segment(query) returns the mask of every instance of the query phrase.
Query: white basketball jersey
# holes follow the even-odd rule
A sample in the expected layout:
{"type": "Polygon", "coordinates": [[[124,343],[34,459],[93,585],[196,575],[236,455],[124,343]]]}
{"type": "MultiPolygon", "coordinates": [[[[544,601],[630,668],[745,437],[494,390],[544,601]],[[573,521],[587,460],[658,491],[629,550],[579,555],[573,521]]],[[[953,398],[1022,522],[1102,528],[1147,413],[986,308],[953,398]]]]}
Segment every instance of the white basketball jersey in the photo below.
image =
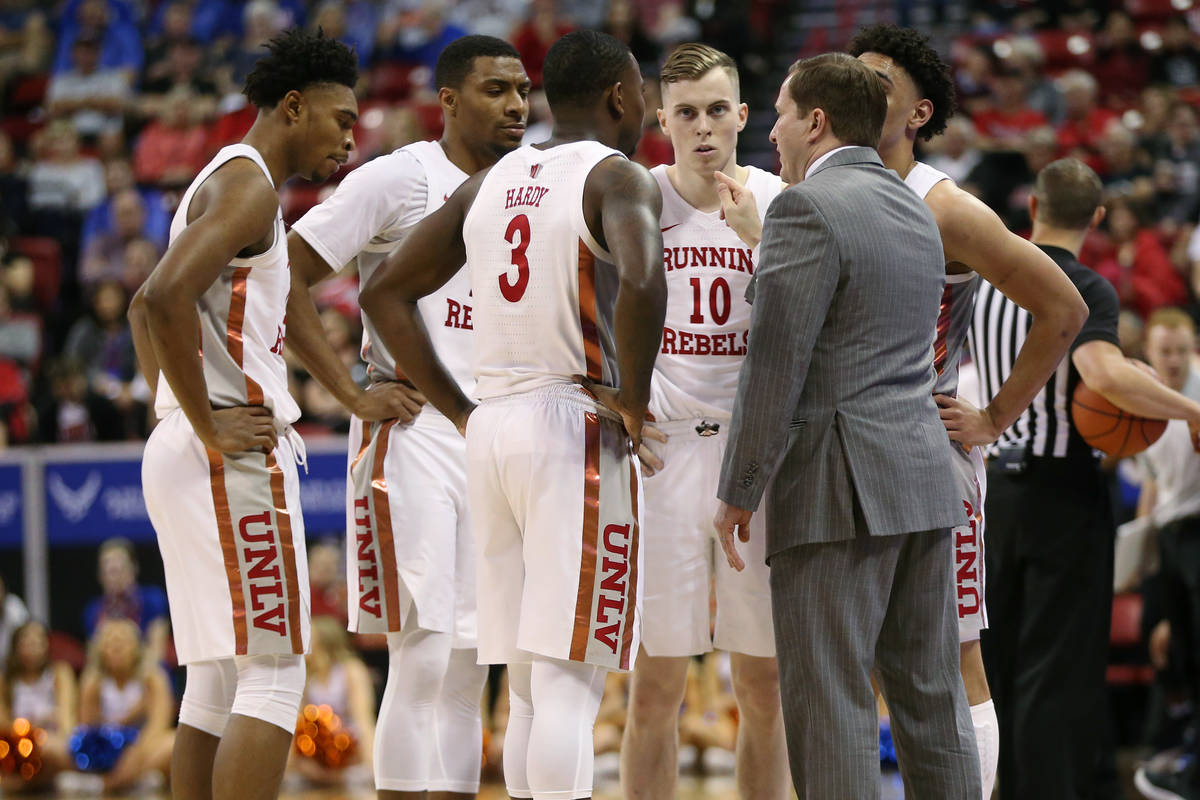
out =
{"type": "Polygon", "coordinates": [[[466,217],[463,232],[474,303],[477,398],[487,399],[570,382],[572,374],[583,374],[613,387],[618,380],[611,322],[619,280],[610,254],[593,239],[583,214],[583,193],[587,176],[600,161],[622,153],[593,141],[582,141],[542,150],[527,145],[503,157],[487,174],[466,217]]]}
{"type": "MultiPolygon", "coordinates": [[[[947,274],[940,305],[935,340],[935,366],[937,377],[934,393],[957,396],[959,365],[967,349],[967,338],[973,315],[974,302],[980,278],[973,270],[963,273],[947,274]]],[[[904,181],[920,198],[925,199],[931,189],[943,180],[950,180],[949,176],[921,162],[916,162],[904,181]]]]}
{"type": "MultiPolygon", "coordinates": [[[[200,321],[202,363],[210,402],[215,408],[261,404],[271,410],[279,424],[288,425],[300,417],[300,410],[288,391],[287,369],[283,356],[286,305],[290,287],[290,274],[285,231],[281,214],[277,212],[271,247],[259,256],[233,259],[196,303],[200,321]]],[[[215,170],[234,158],[249,158],[261,168],[270,182],[271,176],[260,154],[251,146],[239,143],[223,148],[196,177],[183,196],[169,230],[172,243],[186,227],[189,205],[197,189],[215,170]]],[[[180,406],[168,382],[160,376],[155,408],[160,419],[180,406]]]]}
{"type": "MultiPolygon", "coordinates": [[[[664,164],[651,170],[663,194],[662,230],[668,298],[663,337],[653,375],[649,410],[656,420],[689,419],[704,417],[730,418],[741,365],[747,348],[751,308],[744,295],[754,271],[753,252],[720,217],[720,211],[702,212],[683,199],[671,183],[664,164]]],[[[782,190],[781,178],[763,170],[749,166],[746,186],[754,194],[760,217],[764,219],[768,206],[782,190]]]]}
{"type": "MultiPolygon", "coordinates": [[[[411,144],[365,164],[346,177],[331,197],[305,214],[293,228],[332,266],[339,266],[357,257],[360,285],[365,283],[419,220],[437,211],[469,176],[451,162],[438,142],[424,141],[411,144]]],[[[466,270],[462,270],[435,292],[417,303],[436,354],[466,394],[473,392],[471,286],[466,270]]],[[[362,355],[373,381],[389,381],[403,378],[392,355],[384,348],[369,317],[363,313],[362,355]]],[[[439,416],[433,406],[426,406],[419,418],[439,416]]]]}

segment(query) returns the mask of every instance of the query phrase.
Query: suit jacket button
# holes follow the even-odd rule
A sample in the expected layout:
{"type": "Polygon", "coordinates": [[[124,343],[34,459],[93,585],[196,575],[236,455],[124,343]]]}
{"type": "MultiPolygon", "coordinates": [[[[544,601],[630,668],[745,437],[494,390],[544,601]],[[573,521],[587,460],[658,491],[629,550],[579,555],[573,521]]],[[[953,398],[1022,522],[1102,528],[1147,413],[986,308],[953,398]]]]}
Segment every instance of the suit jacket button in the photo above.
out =
{"type": "Polygon", "coordinates": [[[742,482],[743,487],[750,488],[753,484],[753,479],[747,476],[742,482]]]}

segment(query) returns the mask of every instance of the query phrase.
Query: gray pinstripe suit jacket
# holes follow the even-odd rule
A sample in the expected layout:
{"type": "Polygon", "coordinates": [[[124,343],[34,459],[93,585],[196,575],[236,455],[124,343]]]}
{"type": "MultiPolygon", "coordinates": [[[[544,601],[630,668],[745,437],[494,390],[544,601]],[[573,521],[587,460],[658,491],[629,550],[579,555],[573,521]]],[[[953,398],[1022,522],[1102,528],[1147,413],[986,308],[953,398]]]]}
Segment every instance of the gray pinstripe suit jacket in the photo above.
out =
{"type": "Polygon", "coordinates": [[[932,349],[944,277],[944,258],[938,229],[929,208],[867,147],[854,147],[833,154],[806,179],[777,196],[766,216],[758,267],[747,296],[753,304],[748,353],[743,365],[718,492],[720,499],[740,508],[756,509],[768,480],[775,476],[768,502],[768,557],[794,545],[852,539],[857,531],[879,536],[951,527],[965,520],[952,477],[951,451],[932,396],[935,375],[932,349]]]}

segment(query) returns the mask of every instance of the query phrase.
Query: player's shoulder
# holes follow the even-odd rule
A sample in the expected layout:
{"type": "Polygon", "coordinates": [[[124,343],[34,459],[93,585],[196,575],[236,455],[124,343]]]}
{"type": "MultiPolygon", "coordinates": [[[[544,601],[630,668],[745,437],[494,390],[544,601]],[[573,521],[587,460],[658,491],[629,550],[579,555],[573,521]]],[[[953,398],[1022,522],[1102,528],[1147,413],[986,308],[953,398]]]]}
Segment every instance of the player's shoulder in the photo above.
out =
{"type": "MultiPolygon", "coordinates": [[[[339,187],[343,186],[361,191],[384,189],[399,185],[408,185],[425,182],[427,178],[425,162],[418,154],[413,145],[409,145],[376,157],[362,164],[347,175],[339,187]]],[[[427,144],[423,142],[415,144],[427,144]]]]}
{"type": "Polygon", "coordinates": [[[278,192],[261,166],[249,158],[240,156],[231,158],[218,165],[196,188],[189,206],[189,222],[201,216],[235,219],[248,223],[273,223],[280,206],[278,192]]]}

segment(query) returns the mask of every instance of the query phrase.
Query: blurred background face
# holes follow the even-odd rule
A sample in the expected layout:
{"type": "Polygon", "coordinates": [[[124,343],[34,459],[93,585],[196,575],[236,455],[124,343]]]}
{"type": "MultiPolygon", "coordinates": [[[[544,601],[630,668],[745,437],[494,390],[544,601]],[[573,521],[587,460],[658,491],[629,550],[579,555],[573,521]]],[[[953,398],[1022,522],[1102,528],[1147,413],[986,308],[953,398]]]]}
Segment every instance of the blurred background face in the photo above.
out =
{"type": "Polygon", "coordinates": [[[694,172],[705,173],[725,169],[735,161],[738,133],[743,129],[748,115],[747,107],[740,103],[731,76],[720,67],[709,70],[697,80],[684,80],[666,84],[663,93],[663,106],[658,112],[658,120],[664,133],[672,142],[676,163],[694,172]]]}
{"type": "Polygon", "coordinates": [[[140,644],[138,628],[132,623],[123,620],[106,622],[100,633],[99,650],[100,661],[105,672],[119,674],[126,674],[135,670],[139,657],[140,644]]]}
{"type": "Polygon", "coordinates": [[[40,623],[32,623],[23,627],[14,640],[13,645],[22,669],[29,671],[34,671],[39,669],[47,662],[49,650],[49,640],[45,629],[40,623]]]}
{"type": "Polygon", "coordinates": [[[337,548],[327,544],[320,544],[309,548],[309,570],[310,580],[313,585],[320,587],[324,587],[332,585],[338,581],[342,573],[342,567],[340,553],[337,548]]]}
{"type": "Polygon", "coordinates": [[[109,323],[120,319],[124,316],[126,308],[126,297],[125,292],[121,285],[114,281],[102,283],[96,290],[93,299],[93,309],[98,320],[102,323],[109,323]]]}
{"type": "Polygon", "coordinates": [[[122,192],[113,199],[113,212],[114,226],[119,236],[124,239],[132,238],[141,234],[145,220],[145,210],[141,196],[134,190],[130,189],[122,192]]]}
{"type": "Polygon", "coordinates": [[[1147,360],[1169,387],[1177,391],[1182,391],[1190,370],[1190,364],[1196,345],[1194,333],[1183,327],[1169,327],[1162,325],[1154,325],[1146,332],[1145,345],[1145,352],[1147,360]]]}
{"type": "Polygon", "coordinates": [[[134,585],[136,574],[135,566],[127,552],[120,548],[108,548],[99,557],[98,573],[99,581],[105,595],[119,595],[128,592],[134,585]]]}
{"type": "Polygon", "coordinates": [[[1139,227],[1139,220],[1127,203],[1114,203],[1109,208],[1107,216],[1109,229],[1113,238],[1120,242],[1128,241],[1135,237],[1139,227]]]}

